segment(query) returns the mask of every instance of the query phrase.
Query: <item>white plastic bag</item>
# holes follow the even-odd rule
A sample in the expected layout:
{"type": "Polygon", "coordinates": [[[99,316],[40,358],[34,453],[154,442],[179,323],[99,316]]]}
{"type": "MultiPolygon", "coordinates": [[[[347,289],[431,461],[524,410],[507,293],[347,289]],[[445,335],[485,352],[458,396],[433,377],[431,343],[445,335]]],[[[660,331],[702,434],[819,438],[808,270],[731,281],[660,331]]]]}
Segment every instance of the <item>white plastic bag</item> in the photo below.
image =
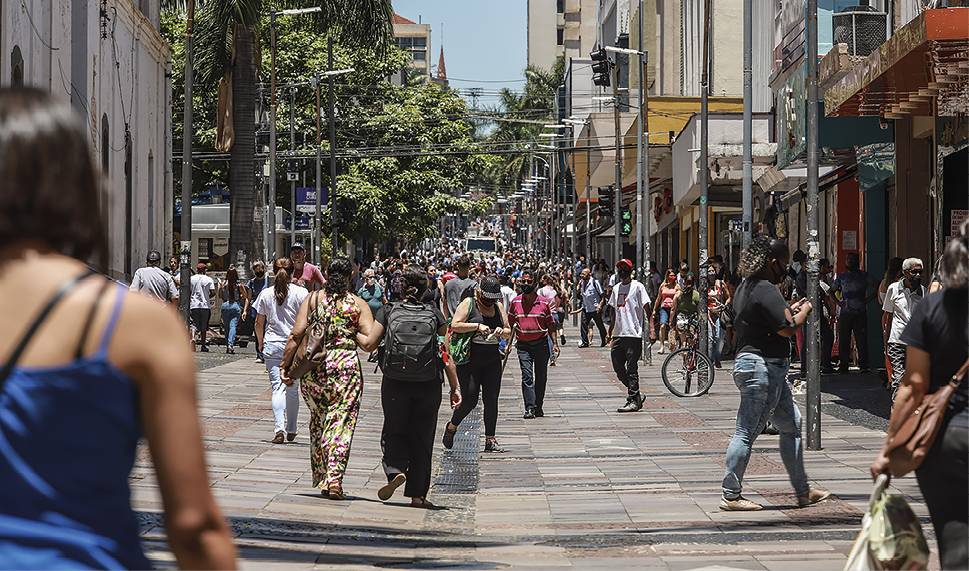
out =
{"type": "Polygon", "coordinates": [[[877,479],[870,499],[868,512],[863,517],[862,528],[845,565],[844,571],[860,571],[905,570],[927,569],[929,551],[918,519],[902,496],[884,494],[889,480],[888,475],[882,474],[877,479]]]}

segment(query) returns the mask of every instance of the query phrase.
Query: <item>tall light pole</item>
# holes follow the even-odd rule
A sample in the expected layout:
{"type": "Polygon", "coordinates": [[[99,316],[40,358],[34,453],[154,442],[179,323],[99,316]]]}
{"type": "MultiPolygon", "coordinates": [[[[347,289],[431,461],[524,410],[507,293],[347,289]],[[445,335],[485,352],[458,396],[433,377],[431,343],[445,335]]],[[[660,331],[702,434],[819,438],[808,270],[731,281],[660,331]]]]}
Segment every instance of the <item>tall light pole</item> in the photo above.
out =
{"type": "Polygon", "coordinates": [[[709,177],[708,154],[709,123],[708,102],[709,81],[708,74],[709,52],[709,30],[711,19],[711,0],[705,0],[704,5],[703,57],[700,87],[701,91],[701,118],[700,171],[701,191],[699,203],[700,214],[698,243],[699,265],[699,303],[700,307],[699,342],[704,354],[709,354],[708,302],[707,303],[708,285],[706,275],[709,237],[708,232],[708,183],[709,177]]]}
{"type": "Polygon", "coordinates": [[[812,450],[821,450],[820,381],[819,345],[821,310],[819,292],[819,263],[820,257],[819,226],[819,212],[818,95],[818,29],[817,0],[808,0],[806,20],[807,98],[806,133],[807,155],[807,248],[807,297],[815,308],[808,316],[805,338],[807,377],[807,449],[812,450]]]}
{"type": "Polygon", "coordinates": [[[189,0],[186,27],[184,106],[183,125],[182,182],[179,265],[181,279],[180,284],[179,309],[187,325],[190,321],[192,231],[191,233],[192,184],[193,83],[194,79],[193,57],[194,53],[194,20],[195,4],[194,0],[189,0]]]}
{"type": "Polygon", "coordinates": [[[275,11],[271,12],[270,24],[271,30],[271,88],[270,111],[270,181],[268,215],[267,213],[269,244],[267,249],[272,259],[276,257],[276,225],[275,216],[276,194],[276,112],[277,108],[276,89],[276,69],[275,62],[276,48],[275,23],[278,15],[289,16],[321,12],[321,8],[318,6],[310,8],[275,11]]]}
{"type": "MultiPolygon", "coordinates": [[[[322,169],[321,146],[322,139],[321,120],[322,111],[321,104],[321,77],[327,77],[329,85],[328,103],[331,103],[333,98],[331,77],[356,71],[352,68],[339,70],[331,70],[321,73],[317,73],[315,82],[316,87],[317,151],[316,178],[316,197],[314,226],[315,230],[315,263],[318,265],[322,263],[322,179],[322,169]]],[[[332,189],[330,191],[328,201],[331,218],[335,215],[332,189]]],[[[333,163],[335,155],[333,141],[333,136],[330,140],[331,147],[330,151],[331,159],[331,176],[333,173],[333,163]]],[[[335,186],[331,179],[331,187],[335,186]]],[[[329,63],[332,68],[332,58],[329,63]]],[[[332,117],[332,105],[330,113],[332,117]]]]}

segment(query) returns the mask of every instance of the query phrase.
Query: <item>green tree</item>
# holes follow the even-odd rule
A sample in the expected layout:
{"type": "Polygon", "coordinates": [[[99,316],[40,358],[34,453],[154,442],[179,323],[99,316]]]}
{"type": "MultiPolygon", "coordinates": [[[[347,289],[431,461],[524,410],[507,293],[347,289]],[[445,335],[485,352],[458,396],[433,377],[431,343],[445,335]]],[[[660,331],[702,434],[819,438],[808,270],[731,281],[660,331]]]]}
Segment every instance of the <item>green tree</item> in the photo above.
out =
{"type": "MultiPolygon", "coordinates": [[[[391,21],[392,11],[390,0],[281,0],[274,2],[259,0],[199,0],[196,21],[197,77],[200,84],[212,90],[227,73],[231,73],[232,97],[232,119],[235,135],[228,167],[228,181],[231,194],[229,251],[233,253],[241,252],[242,259],[232,259],[242,275],[248,275],[248,261],[260,250],[261,226],[252,214],[256,205],[255,116],[258,97],[257,84],[260,74],[259,41],[260,32],[266,28],[267,15],[273,10],[317,6],[322,9],[319,13],[296,16],[291,19],[308,34],[330,33],[349,46],[385,50],[393,36],[391,21]]],[[[269,83],[268,73],[263,73],[263,82],[269,83]]]]}

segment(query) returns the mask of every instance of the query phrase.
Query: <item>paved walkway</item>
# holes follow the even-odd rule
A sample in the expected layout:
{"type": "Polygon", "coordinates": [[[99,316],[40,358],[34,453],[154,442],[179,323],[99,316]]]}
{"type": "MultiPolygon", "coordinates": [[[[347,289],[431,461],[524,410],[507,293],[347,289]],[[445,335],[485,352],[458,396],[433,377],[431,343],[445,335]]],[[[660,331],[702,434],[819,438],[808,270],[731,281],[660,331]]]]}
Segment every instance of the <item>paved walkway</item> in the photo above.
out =
{"type": "MultiPolygon", "coordinates": [[[[382,421],[379,399],[379,377],[364,363],[366,386],[344,487],[348,501],[324,500],[310,484],[305,406],[300,410],[300,434],[294,443],[273,445],[268,377],[263,366],[244,359],[200,372],[200,399],[213,490],[235,532],[243,569],[345,569],[396,568],[515,569],[841,569],[858,530],[871,488],[868,467],[884,439],[884,433],[822,414],[822,451],[805,451],[806,470],[813,484],[832,490],[832,499],[799,510],[779,456],[777,436],[759,437],[745,479],[745,496],[766,506],[762,512],[721,512],[718,508],[726,447],[733,432],[739,396],[725,365],[708,396],[682,400],[667,393],[656,365],[643,368],[644,411],[627,415],[615,412],[624,402],[624,389],[612,373],[606,349],[569,347],[551,370],[544,419],[522,420],[518,364],[513,353],[503,380],[497,435],[506,454],[476,454],[484,446],[476,415],[461,427],[454,450],[444,451],[438,440],[435,450],[436,481],[428,498],[443,509],[428,511],[411,508],[399,492],[386,504],[376,498],[377,489],[386,481],[380,466],[379,434],[382,421]]],[[[160,569],[175,566],[163,537],[159,495],[147,452],[143,450],[132,476],[133,501],[142,516],[149,555],[160,569]]],[[[907,496],[931,539],[931,526],[914,477],[894,481],[895,492],[907,496]]],[[[442,409],[438,429],[442,429],[448,413],[442,409]]],[[[933,554],[930,568],[940,568],[933,554]]]]}

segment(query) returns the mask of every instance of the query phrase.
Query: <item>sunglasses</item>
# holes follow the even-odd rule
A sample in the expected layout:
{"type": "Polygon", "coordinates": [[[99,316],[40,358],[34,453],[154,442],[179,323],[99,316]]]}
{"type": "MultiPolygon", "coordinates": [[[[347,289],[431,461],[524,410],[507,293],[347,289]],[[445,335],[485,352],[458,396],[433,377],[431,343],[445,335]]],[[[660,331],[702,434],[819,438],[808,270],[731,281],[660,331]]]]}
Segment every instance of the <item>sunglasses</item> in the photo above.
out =
{"type": "Polygon", "coordinates": [[[911,269],[907,271],[911,274],[920,275],[921,275],[923,271],[922,269],[911,269]]]}

